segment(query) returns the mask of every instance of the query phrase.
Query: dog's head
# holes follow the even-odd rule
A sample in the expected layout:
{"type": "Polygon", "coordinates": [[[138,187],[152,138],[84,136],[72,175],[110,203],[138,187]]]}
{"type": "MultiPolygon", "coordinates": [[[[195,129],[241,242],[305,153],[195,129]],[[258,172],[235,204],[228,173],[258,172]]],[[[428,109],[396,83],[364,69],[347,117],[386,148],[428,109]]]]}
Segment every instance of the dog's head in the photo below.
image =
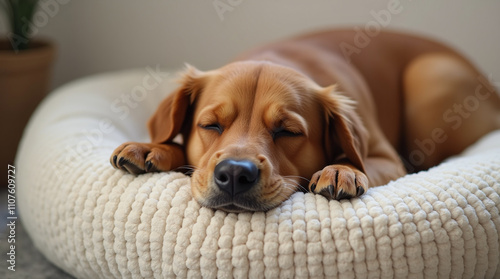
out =
{"type": "Polygon", "coordinates": [[[334,86],[322,88],[305,76],[289,68],[266,62],[247,62],[233,63],[214,71],[202,72],[190,67],[183,74],[180,88],[164,100],[149,122],[150,135],[154,143],[171,142],[176,135],[182,134],[187,161],[193,169],[191,184],[193,196],[201,205],[228,211],[268,210],[278,205],[307,184],[312,175],[338,158],[348,159],[354,166],[363,169],[362,157],[365,152],[364,131],[349,99],[336,92],[334,86]]]}

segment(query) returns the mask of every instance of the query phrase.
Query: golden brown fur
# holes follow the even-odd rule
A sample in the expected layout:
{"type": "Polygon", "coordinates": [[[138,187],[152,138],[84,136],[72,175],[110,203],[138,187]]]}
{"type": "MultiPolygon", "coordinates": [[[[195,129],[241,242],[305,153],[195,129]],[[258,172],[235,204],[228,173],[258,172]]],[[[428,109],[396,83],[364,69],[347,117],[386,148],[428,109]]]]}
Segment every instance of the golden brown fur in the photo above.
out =
{"type": "Polygon", "coordinates": [[[471,64],[451,49],[431,41],[406,35],[384,32],[373,38],[368,46],[347,56],[342,44],[353,43],[354,32],[347,30],[337,30],[307,35],[267,46],[245,54],[236,61],[216,70],[203,72],[189,66],[180,81],[181,86],[161,103],[149,122],[149,127],[152,143],[126,143],[117,148],[111,156],[112,166],[133,173],[174,170],[187,165],[194,168],[191,185],[193,196],[204,206],[232,211],[253,210],[267,210],[278,205],[298,190],[307,190],[334,199],[350,198],[363,194],[370,187],[385,184],[404,175],[406,171],[398,153],[402,155],[409,170],[422,170],[437,164],[450,155],[456,154],[488,132],[500,128],[500,101],[492,87],[471,64]],[[172,141],[178,134],[182,134],[183,144],[172,141]]]}

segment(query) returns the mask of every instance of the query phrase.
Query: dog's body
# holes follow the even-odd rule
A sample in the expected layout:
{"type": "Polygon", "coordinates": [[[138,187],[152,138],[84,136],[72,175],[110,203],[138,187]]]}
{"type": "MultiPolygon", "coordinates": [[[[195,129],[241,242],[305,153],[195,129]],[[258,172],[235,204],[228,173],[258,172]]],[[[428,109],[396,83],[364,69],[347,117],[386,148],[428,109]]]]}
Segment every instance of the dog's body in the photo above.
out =
{"type": "Polygon", "coordinates": [[[500,127],[500,99],[488,81],[464,58],[452,50],[438,43],[407,35],[383,32],[359,45],[354,31],[336,30],[303,36],[264,47],[248,53],[233,63],[214,71],[202,72],[189,67],[181,81],[181,87],[164,101],[150,120],[149,126],[152,143],[126,143],[117,148],[111,158],[112,165],[132,173],[173,170],[187,164],[195,169],[192,178],[192,194],[203,205],[230,211],[253,210],[265,210],[275,207],[304,185],[313,192],[335,199],[354,197],[362,194],[371,186],[381,185],[404,175],[406,171],[398,153],[402,155],[408,169],[417,170],[426,169],[461,151],[487,133],[500,127]],[[176,134],[183,134],[183,144],[173,143],[176,134]]]}

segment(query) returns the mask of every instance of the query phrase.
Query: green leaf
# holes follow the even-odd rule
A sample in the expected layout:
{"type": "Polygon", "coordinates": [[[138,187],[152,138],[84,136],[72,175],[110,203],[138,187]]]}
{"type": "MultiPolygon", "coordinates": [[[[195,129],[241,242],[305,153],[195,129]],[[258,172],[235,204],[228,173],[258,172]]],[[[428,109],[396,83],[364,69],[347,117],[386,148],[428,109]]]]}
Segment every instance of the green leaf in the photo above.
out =
{"type": "Polygon", "coordinates": [[[9,20],[11,31],[8,35],[11,42],[12,46],[15,51],[23,50],[28,48],[31,31],[31,25],[33,21],[33,17],[38,6],[39,0],[2,0],[0,3],[2,4],[1,6],[5,11],[9,20]]]}

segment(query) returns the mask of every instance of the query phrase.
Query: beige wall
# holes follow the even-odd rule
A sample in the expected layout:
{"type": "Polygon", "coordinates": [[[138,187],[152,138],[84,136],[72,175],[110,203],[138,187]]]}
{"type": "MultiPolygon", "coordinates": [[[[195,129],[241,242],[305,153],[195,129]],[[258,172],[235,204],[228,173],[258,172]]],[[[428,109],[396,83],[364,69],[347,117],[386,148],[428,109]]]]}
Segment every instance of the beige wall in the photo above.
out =
{"type": "MultiPolygon", "coordinates": [[[[178,68],[186,61],[202,69],[209,69],[222,65],[243,50],[259,44],[308,30],[355,24],[362,26],[378,21],[393,29],[407,30],[429,35],[445,41],[459,49],[469,57],[486,73],[500,81],[500,1],[478,1],[454,0],[432,1],[390,0],[353,1],[337,0],[152,0],[145,1],[129,0],[45,0],[37,18],[36,31],[37,36],[46,36],[55,40],[60,51],[55,71],[55,87],[75,78],[98,72],[160,64],[167,67],[178,68]],[[392,9],[391,19],[377,20],[373,15],[385,9],[385,16],[392,9]]],[[[0,32],[5,35],[6,27],[4,19],[0,25],[0,32]]]]}

